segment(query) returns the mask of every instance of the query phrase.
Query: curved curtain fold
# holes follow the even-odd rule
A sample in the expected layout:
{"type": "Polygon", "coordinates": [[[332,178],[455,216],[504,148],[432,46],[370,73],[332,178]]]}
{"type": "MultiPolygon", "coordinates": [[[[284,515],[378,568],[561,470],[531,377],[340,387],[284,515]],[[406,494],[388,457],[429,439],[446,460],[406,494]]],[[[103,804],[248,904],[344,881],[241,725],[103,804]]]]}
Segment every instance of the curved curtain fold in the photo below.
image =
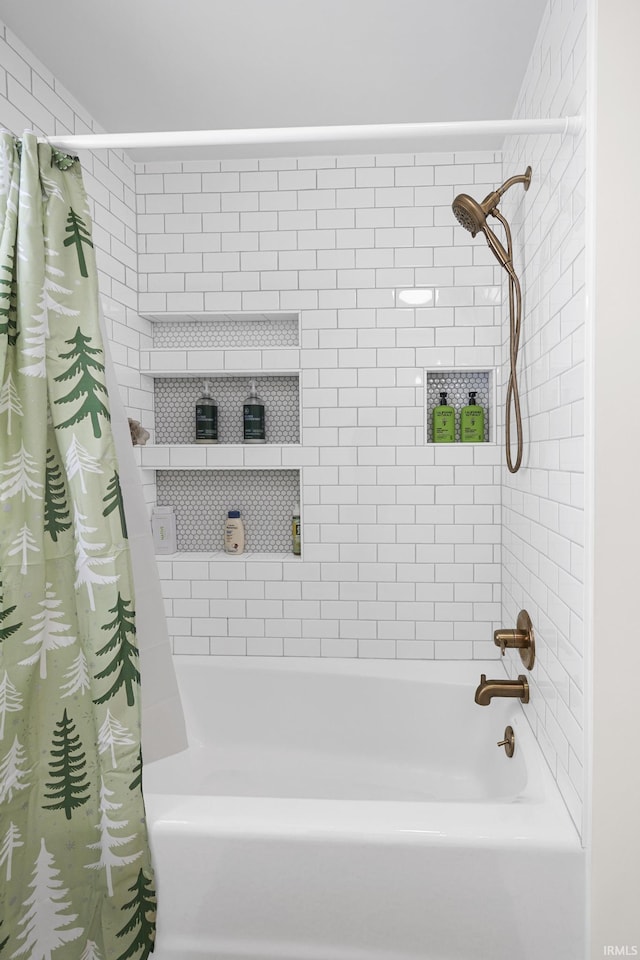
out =
{"type": "Polygon", "coordinates": [[[104,354],[98,319],[98,290],[90,217],[79,165],[27,133],[20,145],[8,133],[0,136],[0,957],[39,960],[142,960],[152,951],[155,931],[155,897],[141,786],[139,675],[134,599],[126,527],[104,375],[104,354]]]}

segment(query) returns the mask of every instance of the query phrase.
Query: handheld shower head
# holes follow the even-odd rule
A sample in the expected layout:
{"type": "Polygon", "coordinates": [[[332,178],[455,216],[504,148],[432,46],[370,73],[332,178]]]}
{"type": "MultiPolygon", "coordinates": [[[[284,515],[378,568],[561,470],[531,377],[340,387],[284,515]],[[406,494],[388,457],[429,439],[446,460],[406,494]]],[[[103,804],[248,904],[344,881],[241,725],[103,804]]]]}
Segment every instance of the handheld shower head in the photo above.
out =
{"type": "Polygon", "coordinates": [[[484,229],[487,214],[479,203],[470,196],[466,194],[459,194],[453,202],[452,207],[454,215],[463,228],[470,232],[473,238],[478,232],[484,229]]]}
{"type": "Polygon", "coordinates": [[[480,204],[467,194],[457,195],[452,205],[453,212],[459,223],[475,237],[479,232],[483,232],[489,246],[502,267],[509,270],[511,263],[511,258],[498,238],[488,225],[486,219],[489,212],[498,217],[497,204],[499,197],[495,191],[480,204]]]}
{"type": "Polygon", "coordinates": [[[460,224],[474,237],[480,232],[484,232],[488,243],[501,265],[506,268],[510,258],[501,243],[485,222],[489,214],[494,215],[503,194],[512,186],[517,183],[523,183],[524,189],[528,190],[531,180],[532,170],[529,165],[523,175],[511,177],[499,188],[488,195],[480,202],[466,194],[460,194],[454,200],[452,206],[453,213],[460,224]]]}

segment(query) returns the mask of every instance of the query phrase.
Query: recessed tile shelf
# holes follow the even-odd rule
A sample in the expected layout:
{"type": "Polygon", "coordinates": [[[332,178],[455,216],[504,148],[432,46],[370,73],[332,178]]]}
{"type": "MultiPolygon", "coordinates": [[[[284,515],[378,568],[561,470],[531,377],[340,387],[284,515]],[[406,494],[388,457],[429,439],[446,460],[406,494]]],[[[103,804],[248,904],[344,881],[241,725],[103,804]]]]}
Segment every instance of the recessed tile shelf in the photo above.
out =
{"type": "Polygon", "coordinates": [[[301,557],[292,553],[262,552],[248,552],[238,555],[229,554],[221,550],[213,552],[203,552],[191,551],[157,555],[158,562],[210,562],[217,563],[221,562],[237,564],[247,562],[251,563],[268,562],[300,562],[301,557]]]}
{"type": "Polygon", "coordinates": [[[165,468],[156,473],[158,505],[173,505],[176,514],[178,551],[183,557],[185,552],[209,552],[226,556],[222,551],[224,523],[228,510],[239,510],[245,526],[245,548],[248,553],[282,554],[291,549],[291,519],[295,505],[300,502],[300,471],[296,469],[211,470],[207,469],[183,471],[165,468]]]}
{"type": "Polygon", "coordinates": [[[253,312],[240,311],[224,312],[207,311],[197,312],[164,311],[157,312],[144,312],[140,315],[153,323],[171,323],[181,325],[187,322],[210,323],[245,323],[260,322],[269,325],[288,323],[297,324],[299,320],[299,313],[289,311],[253,312]]]}
{"type": "Polygon", "coordinates": [[[275,444],[296,444],[300,442],[300,395],[298,375],[279,376],[263,374],[250,377],[245,375],[232,377],[202,376],[199,381],[189,377],[158,378],[154,382],[155,442],[159,444],[195,444],[195,404],[203,391],[203,380],[211,384],[211,392],[218,405],[218,445],[197,444],[198,448],[243,443],[243,405],[249,393],[251,380],[255,379],[259,395],[265,405],[266,444],[250,444],[246,446],[269,446],[275,444]]]}
{"type": "MultiPolygon", "coordinates": [[[[426,444],[440,447],[453,446],[454,444],[434,444],[433,437],[432,416],[434,408],[440,404],[440,392],[446,392],[449,405],[453,406],[456,412],[456,444],[460,444],[459,414],[461,409],[469,403],[469,391],[476,391],[478,404],[484,408],[485,416],[485,443],[495,444],[496,406],[496,368],[480,370],[473,368],[463,368],[447,369],[436,368],[425,370],[424,382],[425,386],[425,432],[426,444]]],[[[466,442],[463,446],[476,446],[466,442]]]]}

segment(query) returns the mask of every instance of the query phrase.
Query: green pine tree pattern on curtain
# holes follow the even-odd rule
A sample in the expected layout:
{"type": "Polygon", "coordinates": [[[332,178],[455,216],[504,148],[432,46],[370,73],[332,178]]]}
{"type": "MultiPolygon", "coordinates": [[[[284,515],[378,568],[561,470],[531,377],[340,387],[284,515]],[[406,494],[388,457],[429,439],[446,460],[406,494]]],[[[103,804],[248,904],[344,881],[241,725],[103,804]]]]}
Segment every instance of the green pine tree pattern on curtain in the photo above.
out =
{"type": "Polygon", "coordinates": [[[0,958],[15,960],[145,960],[154,949],[156,901],[142,795],[138,656],[134,600],[126,529],[104,377],[104,356],[98,320],[98,289],[89,211],[79,165],[26,133],[21,143],[0,133],[0,958]]]}

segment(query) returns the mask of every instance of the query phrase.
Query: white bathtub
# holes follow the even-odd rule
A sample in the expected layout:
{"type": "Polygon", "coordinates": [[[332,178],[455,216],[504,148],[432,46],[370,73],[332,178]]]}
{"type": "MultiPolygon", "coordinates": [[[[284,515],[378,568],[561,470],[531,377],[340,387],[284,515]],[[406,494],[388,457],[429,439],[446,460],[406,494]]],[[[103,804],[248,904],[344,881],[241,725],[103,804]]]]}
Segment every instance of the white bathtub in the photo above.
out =
{"type": "Polygon", "coordinates": [[[479,960],[584,960],[584,859],[579,840],[517,701],[497,700],[479,708],[472,698],[481,673],[501,677],[501,663],[406,662],[267,658],[175,657],[191,745],[186,752],[145,766],[144,787],[160,896],[156,960],[479,960]],[[509,722],[516,732],[516,754],[511,760],[495,745],[509,722]]]}

